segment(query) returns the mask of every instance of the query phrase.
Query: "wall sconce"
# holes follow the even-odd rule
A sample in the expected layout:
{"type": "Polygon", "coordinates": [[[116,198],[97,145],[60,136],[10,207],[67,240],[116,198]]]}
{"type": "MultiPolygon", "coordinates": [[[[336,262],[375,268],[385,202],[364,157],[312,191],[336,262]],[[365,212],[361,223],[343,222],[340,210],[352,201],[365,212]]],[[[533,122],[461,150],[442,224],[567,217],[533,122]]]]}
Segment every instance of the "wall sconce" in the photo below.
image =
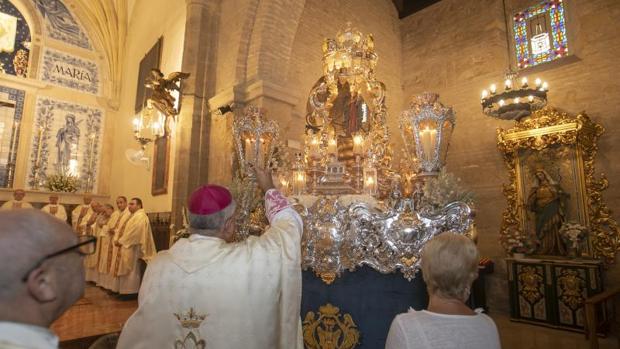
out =
{"type": "Polygon", "coordinates": [[[144,150],[148,143],[153,142],[158,138],[169,135],[170,131],[169,123],[174,121],[180,110],[178,96],[180,97],[182,80],[188,78],[190,74],[181,72],[174,72],[170,74],[165,78],[163,73],[158,69],[151,69],[151,75],[145,79],[145,87],[151,90],[151,97],[143,101],[143,108],[139,117],[133,119],[133,127],[134,137],[144,150]]]}

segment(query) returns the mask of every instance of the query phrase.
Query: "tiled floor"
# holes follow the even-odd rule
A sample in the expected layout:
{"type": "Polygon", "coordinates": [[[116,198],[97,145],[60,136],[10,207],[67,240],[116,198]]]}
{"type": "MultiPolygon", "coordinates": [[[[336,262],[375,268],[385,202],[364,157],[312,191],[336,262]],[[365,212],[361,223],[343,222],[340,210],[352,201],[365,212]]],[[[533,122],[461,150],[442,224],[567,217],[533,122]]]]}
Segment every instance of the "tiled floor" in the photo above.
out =
{"type": "MultiPolygon", "coordinates": [[[[538,326],[510,321],[508,315],[496,314],[490,314],[499,329],[503,349],[589,349],[589,343],[583,334],[572,332],[559,330],[538,326]]],[[[611,337],[606,338],[599,338],[599,349],[615,349],[619,348],[618,342],[617,338],[611,337]]]]}
{"type": "Polygon", "coordinates": [[[87,286],[84,297],[75,304],[52,325],[52,329],[59,337],[61,342],[81,338],[97,336],[108,333],[119,332],[127,318],[134,312],[137,307],[137,301],[133,300],[125,301],[119,300],[116,296],[110,295],[102,289],[94,286],[87,286]]]}
{"type": "MultiPolygon", "coordinates": [[[[61,342],[73,341],[72,345],[63,347],[70,348],[83,348],[76,339],[90,338],[89,343],[97,336],[120,331],[125,321],[137,308],[137,300],[123,301],[101,289],[93,286],[87,286],[84,297],[52,325],[52,330],[59,335],[61,342]]],[[[507,315],[499,314],[491,314],[500,332],[503,349],[588,349],[590,345],[583,334],[558,330],[510,321],[507,315]]],[[[617,338],[611,337],[609,338],[599,338],[600,349],[615,349],[619,347],[617,338]]]]}

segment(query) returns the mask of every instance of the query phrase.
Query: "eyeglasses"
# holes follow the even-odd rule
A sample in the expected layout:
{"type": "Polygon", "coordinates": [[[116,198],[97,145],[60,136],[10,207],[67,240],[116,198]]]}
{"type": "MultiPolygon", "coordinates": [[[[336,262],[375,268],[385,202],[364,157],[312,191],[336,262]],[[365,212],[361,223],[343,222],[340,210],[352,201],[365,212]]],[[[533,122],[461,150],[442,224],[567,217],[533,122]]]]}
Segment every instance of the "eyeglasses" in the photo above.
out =
{"type": "Polygon", "coordinates": [[[32,272],[38,268],[47,260],[72,251],[77,249],[77,252],[82,255],[89,255],[94,253],[96,249],[97,238],[93,236],[89,235],[78,236],[78,243],[69,247],[47,255],[40,259],[33,267],[29,269],[22,279],[22,282],[26,282],[29,276],[32,272]]]}

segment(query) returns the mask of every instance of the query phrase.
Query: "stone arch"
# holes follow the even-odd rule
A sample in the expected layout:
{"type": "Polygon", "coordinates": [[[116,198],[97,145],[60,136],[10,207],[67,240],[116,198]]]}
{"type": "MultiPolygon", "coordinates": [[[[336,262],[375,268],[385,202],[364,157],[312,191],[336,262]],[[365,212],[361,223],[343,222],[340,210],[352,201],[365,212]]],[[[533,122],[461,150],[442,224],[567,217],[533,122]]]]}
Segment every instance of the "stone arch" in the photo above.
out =
{"type": "Polygon", "coordinates": [[[35,36],[39,39],[42,35],[43,21],[41,17],[31,1],[19,0],[9,0],[22,14],[28,23],[31,32],[31,36],[33,36],[33,42],[35,36]]]}
{"type": "Polygon", "coordinates": [[[254,27],[258,6],[260,2],[259,0],[249,0],[247,8],[247,15],[244,22],[239,40],[239,46],[236,60],[235,77],[236,81],[245,81],[247,76],[247,66],[248,54],[250,47],[250,41],[254,27]]]}
{"type": "Polygon", "coordinates": [[[287,0],[265,1],[252,0],[248,9],[249,16],[245,20],[237,62],[237,81],[253,82],[259,80],[264,80],[281,83],[287,79],[290,57],[297,29],[305,4],[305,0],[287,0]]]}

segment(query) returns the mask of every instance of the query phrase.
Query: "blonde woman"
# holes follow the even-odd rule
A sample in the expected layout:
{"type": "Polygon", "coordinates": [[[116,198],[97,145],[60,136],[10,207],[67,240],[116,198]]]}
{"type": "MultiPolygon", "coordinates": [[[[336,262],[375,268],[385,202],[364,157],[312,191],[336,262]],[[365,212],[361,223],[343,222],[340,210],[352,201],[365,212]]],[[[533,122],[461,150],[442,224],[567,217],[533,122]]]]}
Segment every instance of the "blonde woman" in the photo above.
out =
{"type": "Polygon", "coordinates": [[[406,313],[397,315],[392,323],[386,343],[386,349],[430,348],[491,349],[501,348],[496,326],[490,317],[484,314],[473,311],[464,302],[469,296],[471,285],[478,275],[478,263],[479,255],[476,247],[472,241],[464,236],[445,232],[429,241],[424,248],[421,262],[423,277],[427,285],[429,296],[429,305],[427,310],[417,311],[411,309],[406,313]]]}

